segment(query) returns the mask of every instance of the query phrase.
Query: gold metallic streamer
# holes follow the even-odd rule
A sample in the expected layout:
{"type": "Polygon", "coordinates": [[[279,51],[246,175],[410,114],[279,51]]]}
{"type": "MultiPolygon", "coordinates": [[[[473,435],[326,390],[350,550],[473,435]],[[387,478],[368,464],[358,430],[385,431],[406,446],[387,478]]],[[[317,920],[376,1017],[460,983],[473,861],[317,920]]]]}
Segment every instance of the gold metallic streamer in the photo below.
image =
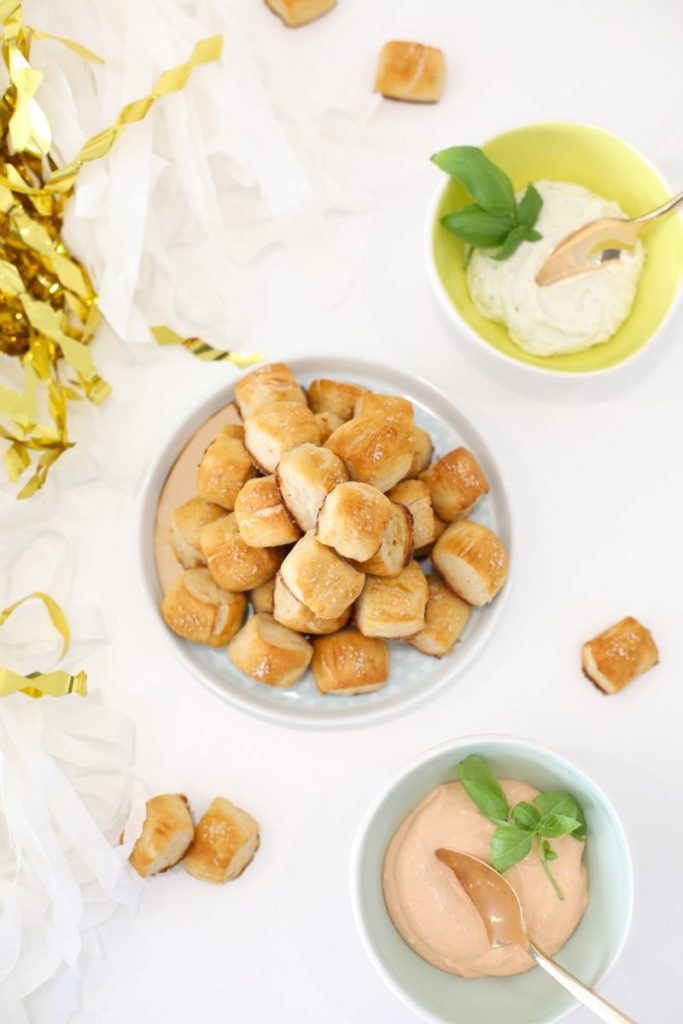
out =
{"type": "MultiPolygon", "coordinates": [[[[195,68],[221,56],[223,37],[215,36],[199,42],[186,62],[161,74],[149,96],[125,105],[112,126],[89,139],[71,163],[59,168],[51,156],[52,137],[49,122],[36,97],[43,73],[31,66],[31,42],[39,40],[55,40],[88,60],[102,62],[100,57],[80,44],[24,24],[22,0],[0,0],[0,47],[11,83],[0,100],[0,353],[20,360],[24,374],[24,391],[0,386],[0,415],[12,422],[11,430],[0,425],[0,437],[8,443],[2,458],[9,481],[19,484],[30,467],[34,472],[17,493],[18,498],[29,498],[42,487],[54,462],[74,444],[68,438],[67,413],[69,402],[85,398],[98,405],[108,397],[111,388],[98,374],[89,345],[101,321],[95,289],[84,265],[71,254],[61,238],[64,209],[81,166],[108,153],[126,127],[143,119],[156,100],[182,89],[195,68]],[[52,425],[37,423],[37,395],[46,395],[52,425]]],[[[184,346],[201,358],[228,358],[247,366],[225,352],[212,357],[213,348],[190,338],[184,346]]]]}
{"type": "MultiPolygon", "coordinates": [[[[87,696],[87,677],[85,672],[81,671],[74,676],[63,670],[56,670],[45,673],[35,672],[23,675],[7,668],[0,667],[0,697],[16,692],[22,692],[33,698],[49,695],[55,697],[72,693],[87,696]]],[[[44,604],[53,625],[62,638],[63,644],[59,660],[65,656],[70,644],[70,631],[67,619],[57,602],[46,593],[38,591],[25,596],[0,612],[0,628],[15,610],[30,600],[39,600],[44,604]]]]}
{"type": "Polygon", "coordinates": [[[246,367],[263,360],[264,356],[258,353],[235,353],[217,348],[197,337],[184,338],[171,329],[162,325],[149,328],[152,334],[159,345],[164,346],[180,345],[190,352],[196,357],[204,361],[229,361],[240,367],[246,367]]]}

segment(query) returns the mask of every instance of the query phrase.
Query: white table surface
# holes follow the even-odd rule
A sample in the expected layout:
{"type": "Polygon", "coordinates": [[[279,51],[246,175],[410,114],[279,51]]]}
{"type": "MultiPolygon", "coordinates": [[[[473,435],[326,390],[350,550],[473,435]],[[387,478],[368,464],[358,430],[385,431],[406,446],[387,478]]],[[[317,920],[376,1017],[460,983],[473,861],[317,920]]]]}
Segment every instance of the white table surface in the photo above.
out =
{"type": "MultiPolygon", "coordinates": [[[[296,33],[287,32],[257,0],[242,0],[231,7],[249,28],[265,61],[275,59],[314,94],[319,81],[343,91],[346,82],[371,81],[375,54],[387,38],[417,39],[445,49],[449,83],[442,103],[427,108],[385,103],[370,125],[379,149],[416,156],[416,171],[402,187],[366,213],[329,219],[322,260],[339,251],[354,271],[348,287],[333,308],[319,301],[310,260],[280,251],[250,269],[264,284],[256,336],[248,341],[274,358],[337,351],[399,366],[441,386],[480,429],[503,468],[516,522],[514,589],[502,624],[487,651],[458,683],[408,715],[363,730],[316,733],[269,725],[222,703],[188,676],[152,627],[133,548],[138,496],[98,482],[61,495],[61,518],[80,551],[75,596],[101,608],[111,643],[86,661],[93,690],[137,723],[137,772],[154,791],[184,791],[199,812],[219,793],[246,807],[262,824],[262,846],[242,878],[224,887],[205,886],[178,870],[150,882],[138,918],[117,917],[102,931],[107,959],[88,975],[78,1024],[227,1019],[245,1024],[320,1022],[327,1024],[412,1024],[416,1019],[384,986],[363,954],[351,917],[347,877],[350,845],[360,816],[379,786],[405,761],[434,744],[465,733],[504,732],[543,741],[590,772],[614,800],[630,836],[636,868],[636,908],[632,932],[621,961],[600,990],[640,1022],[674,1024],[683,1003],[680,884],[670,877],[678,862],[682,830],[680,730],[683,713],[680,581],[683,577],[683,480],[679,448],[683,435],[683,319],[679,313],[648,357],[603,380],[534,380],[470,350],[441,319],[427,285],[422,256],[423,215],[439,176],[426,157],[443,145],[481,141],[505,127],[542,120],[582,120],[620,132],[644,151],[679,188],[683,179],[680,121],[683,95],[679,73],[683,12],[678,0],[598,0],[454,3],[450,0],[341,0],[334,14],[296,33]],[[616,698],[602,698],[580,674],[579,645],[584,639],[629,613],[654,630],[662,664],[616,698]]],[[[114,397],[102,413],[104,427],[148,459],[180,416],[235,373],[230,367],[201,364],[182,351],[168,351],[145,373],[103,342],[98,351],[103,372],[115,383],[114,397]]],[[[571,1020],[588,1024],[592,1015],[579,1009],[571,1020]]]]}

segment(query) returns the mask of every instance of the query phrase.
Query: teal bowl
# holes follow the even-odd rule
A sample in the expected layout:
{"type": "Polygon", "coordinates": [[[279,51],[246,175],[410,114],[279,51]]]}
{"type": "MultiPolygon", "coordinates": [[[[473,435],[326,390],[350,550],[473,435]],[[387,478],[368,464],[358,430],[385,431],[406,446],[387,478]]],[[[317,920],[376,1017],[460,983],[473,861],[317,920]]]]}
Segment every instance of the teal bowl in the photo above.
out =
{"type": "Polygon", "coordinates": [[[608,797],[588,775],[558,755],[530,741],[502,736],[473,736],[450,741],[426,752],[401,770],[376,799],[360,827],[353,848],[350,877],[352,906],[360,938],[373,964],[391,990],[419,1016],[435,1024],[553,1024],[577,1007],[571,996],[539,968],[508,978],[465,979],[443,972],[422,959],[404,942],[391,921],[383,899],[382,870],[387,845],[404,819],[431,790],[444,782],[455,781],[455,763],[474,753],[486,758],[499,776],[520,779],[540,789],[569,792],[581,803],[589,826],[585,857],[589,881],[589,905],[579,925],[556,959],[584,983],[595,987],[617,961],[629,932],[633,906],[633,870],[629,847],[620,821],[608,797]]]}

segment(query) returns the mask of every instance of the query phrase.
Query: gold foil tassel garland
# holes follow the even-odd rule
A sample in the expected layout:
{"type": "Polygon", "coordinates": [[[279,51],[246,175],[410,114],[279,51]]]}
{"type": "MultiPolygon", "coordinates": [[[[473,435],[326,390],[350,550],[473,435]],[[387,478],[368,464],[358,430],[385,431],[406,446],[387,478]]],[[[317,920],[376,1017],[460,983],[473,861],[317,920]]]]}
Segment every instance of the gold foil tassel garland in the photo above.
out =
{"type": "Polygon", "coordinates": [[[204,361],[229,361],[241,368],[252,365],[263,360],[263,355],[259,353],[235,353],[217,348],[197,337],[184,338],[176,332],[165,326],[155,326],[150,328],[152,335],[160,346],[167,346],[180,345],[196,357],[204,361]]]}
{"type": "MultiPolygon", "coordinates": [[[[87,696],[87,676],[83,670],[74,676],[63,670],[56,670],[45,673],[35,672],[24,675],[7,668],[0,667],[0,697],[20,691],[33,698],[37,698],[48,695],[56,697],[74,693],[87,696]]],[[[25,596],[0,612],[0,628],[15,610],[29,601],[38,600],[44,604],[53,625],[62,638],[62,648],[58,661],[63,658],[70,646],[70,631],[67,619],[57,602],[46,593],[38,591],[25,596]]]]}
{"type": "MultiPolygon", "coordinates": [[[[19,362],[23,368],[24,388],[20,392],[0,385],[0,415],[10,421],[11,427],[0,426],[0,437],[8,443],[3,459],[9,481],[18,484],[31,467],[34,473],[20,488],[18,498],[29,498],[42,487],[54,462],[74,445],[68,435],[67,418],[69,402],[86,399],[98,405],[110,395],[110,386],[99,376],[89,345],[101,321],[96,292],[84,265],[70,253],[62,238],[64,209],[82,165],[108,153],[125,127],[143,119],[156,100],[182,89],[196,67],[221,57],[222,36],[215,36],[198,42],[186,62],[161,74],[149,95],[126,105],[109,128],[88,139],[72,162],[59,168],[51,155],[52,135],[49,122],[36,97],[43,75],[31,65],[31,41],[50,39],[68,47],[86,59],[101,62],[101,58],[79,44],[24,24],[21,0],[0,0],[1,52],[11,81],[0,101],[0,353],[19,362]],[[41,423],[38,416],[38,399],[46,401],[51,423],[41,423]]],[[[210,358],[200,346],[184,345],[201,358],[210,358]]]]}

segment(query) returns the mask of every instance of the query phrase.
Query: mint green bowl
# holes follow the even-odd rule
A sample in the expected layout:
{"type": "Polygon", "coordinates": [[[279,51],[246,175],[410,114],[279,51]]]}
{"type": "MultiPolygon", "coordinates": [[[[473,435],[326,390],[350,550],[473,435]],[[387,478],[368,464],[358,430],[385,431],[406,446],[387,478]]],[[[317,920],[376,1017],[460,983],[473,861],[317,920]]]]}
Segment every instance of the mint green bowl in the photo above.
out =
{"type": "Polygon", "coordinates": [[[578,1005],[566,991],[538,968],[521,975],[496,979],[464,979],[441,971],[419,957],[401,938],[386,911],[382,888],[382,866],[387,847],[398,826],[431,789],[453,779],[455,764],[470,754],[479,754],[489,760],[498,775],[520,779],[544,790],[567,791],[578,799],[586,814],[588,829],[585,860],[589,874],[589,907],[572,937],[557,955],[558,961],[588,985],[595,986],[614,965],[625,943],[631,923],[633,903],[633,869],[628,844],[618,816],[606,795],[584,772],[551,751],[526,740],[497,736],[476,736],[454,740],[433,748],[403,768],[379,795],[359,829],[352,855],[350,880],[352,904],[359,934],[370,959],[391,990],[424,1020],[437,1024],[552,1024],[578,1005]]]}

